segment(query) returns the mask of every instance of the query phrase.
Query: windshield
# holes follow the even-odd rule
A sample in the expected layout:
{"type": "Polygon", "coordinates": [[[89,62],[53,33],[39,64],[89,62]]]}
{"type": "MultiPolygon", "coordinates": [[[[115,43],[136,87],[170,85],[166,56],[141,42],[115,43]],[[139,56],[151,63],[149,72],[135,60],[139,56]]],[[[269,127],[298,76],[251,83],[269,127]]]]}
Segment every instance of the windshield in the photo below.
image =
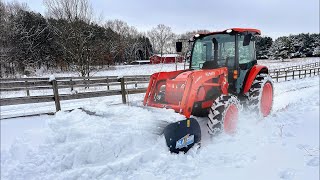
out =
{"type": "Polygon", "coordinates": [[[212,69],[215,68],[228,66],[229,67],[233,67],[235,62],[235,35],[223,34],[214,34],[216,35],[211,35],[200,38],[195,41],[191,57],[191,69],[199,69],[203,68],[204,69],[208,68],[212,69]]]}

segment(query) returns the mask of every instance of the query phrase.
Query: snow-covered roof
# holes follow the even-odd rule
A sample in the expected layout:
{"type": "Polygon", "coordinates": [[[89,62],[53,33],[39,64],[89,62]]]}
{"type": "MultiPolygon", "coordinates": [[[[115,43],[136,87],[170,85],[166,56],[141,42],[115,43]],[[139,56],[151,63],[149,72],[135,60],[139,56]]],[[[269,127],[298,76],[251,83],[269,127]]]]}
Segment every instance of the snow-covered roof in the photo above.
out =
{"type": "Polygon", "coordinates": [[[137,62],[141,63],[146,62],[150,62],[150,60],[136,60],[132,62],[137,62]]]}
{"type": "MultiPolygon", "coordinates": [[[[162,57],[179,57],[179,55],[177,54],[163,54],[162,57]]],[[[155,54],[153,55],[161,57],[161,54],[155,54]]]]}

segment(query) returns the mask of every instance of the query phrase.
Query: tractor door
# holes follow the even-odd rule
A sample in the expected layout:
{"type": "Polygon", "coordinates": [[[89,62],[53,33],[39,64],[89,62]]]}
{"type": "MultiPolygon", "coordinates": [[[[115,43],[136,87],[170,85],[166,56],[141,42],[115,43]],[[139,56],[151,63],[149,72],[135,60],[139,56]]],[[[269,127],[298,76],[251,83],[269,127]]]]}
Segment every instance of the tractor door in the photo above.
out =
{"type": "Polygon", "coordinates": [[[252,67],[257,64],[255,49],[255,44],[254,37],[250,34],[238,34],[238,48],[239,54],[238,52],[239,62],[239,75],[236,82],[236,92],[237,94],[241,93],[244,82],[245,79],[247,74],[252,67]]]}
{"type": "Polygon", "coordinates": [[[228,78],[229,88],[230,90],[235,89],[235,87],[236,79],[234,79],[233,74],[234,70],[238,69],[237,68],[236,59],[235,60],[236,44],[236,40],[234,35],[225,35],[225,39],[219,42],[218,49],[218,51],[216,51],[218,58],[218,63],[220,66],[224,66],[228,68],[228,78]]]}
{"type": "Polygon", "coordinates": [[[196,39],[193,45],[193,51],[192,49],[190,68],[195,70],[200,69],[215,69],[221,67],[227,67],[229,72],[228,77],[229,89],[234,91],[236,84],[236,79],[234,79],[233,74],[234,70],[237,70],[238,68],[237,62],[235,58],[236,56],[236,34],[213,34],[215,35],[210,35],[202,37],[196,39]]]}

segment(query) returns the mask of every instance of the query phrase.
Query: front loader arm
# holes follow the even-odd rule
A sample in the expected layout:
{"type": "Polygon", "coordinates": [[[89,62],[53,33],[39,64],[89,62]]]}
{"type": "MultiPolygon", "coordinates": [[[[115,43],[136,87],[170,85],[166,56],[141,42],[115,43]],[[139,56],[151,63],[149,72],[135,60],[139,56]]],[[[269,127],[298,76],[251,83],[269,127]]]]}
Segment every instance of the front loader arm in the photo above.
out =
{"type": "Polygon", "coordinates": [[[168,79],[172,79],[179,75],[181,73],[187,71],[185,70],[178,70],[180,71],[165,72],[161,72],[155,73],[151,75],[149,83],[144,99],[143,104],[144,106],[149,104],[150,100],[153,102],[154,97],[155,93],[160,89],[157,89],[157,83],[161,81],[165,81],[168,79]]]}
{"type": "Polygon", "coordinates": [[[199,88],[202,86],[220,86],[223,94],[228,94],[228,85],[227,78],[226,78],[228,73],[227,68],[218,68],[220,69],[208,70],[202,70],[196,71],[189,75],[184,93],[181,103],[181,106],[180,113],[183,113],[188,119],[191,115],[194,103],[196,100],[198,93],[199,88]],[[217,83],[206,83],[216,77],[219,77],[219,82],[217,83]]]}

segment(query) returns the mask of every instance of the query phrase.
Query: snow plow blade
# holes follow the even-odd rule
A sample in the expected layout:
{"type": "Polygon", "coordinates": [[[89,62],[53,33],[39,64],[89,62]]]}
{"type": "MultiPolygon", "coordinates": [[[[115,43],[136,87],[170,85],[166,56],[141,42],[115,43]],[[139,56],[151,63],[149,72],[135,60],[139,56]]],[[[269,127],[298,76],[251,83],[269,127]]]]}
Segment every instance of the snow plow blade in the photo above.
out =
{"type": "Polygon", "coordinates": [[[188,118],[188,119],[176,122],[177,123],[172,123],[165,127],[164,131],[164,135],[166,140],[166,143],[170,151],[174,153],[178,153],[182,151],[185,153],[194,145],[200,143],[201,139],[201,131],[200,126],[196,119],[192,118],[188,118]]]}

